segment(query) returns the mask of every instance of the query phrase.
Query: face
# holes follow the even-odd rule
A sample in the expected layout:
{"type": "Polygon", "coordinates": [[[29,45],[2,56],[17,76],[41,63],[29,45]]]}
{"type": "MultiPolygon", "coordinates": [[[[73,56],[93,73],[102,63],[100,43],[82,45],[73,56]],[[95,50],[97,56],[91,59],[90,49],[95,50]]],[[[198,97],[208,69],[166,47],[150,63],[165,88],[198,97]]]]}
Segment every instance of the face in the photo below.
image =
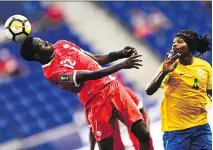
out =
{"type": "Polygon", "coordinates": [[[188,55],[190,53],[188,47],[186,43],[183,39],[179,37],[175,37],[173,41],[172,50],[176,53],[180,53],[182,57],[183,56],[188,55]]]}
{"type": "Polygon", "coordinates": [[[49,41],[43,41],[42,39],[38,38],[33,38],[33,45],[35,48],[38,54],[52,54],[54,52],[53,45],[54,44],[47,42],[49,41]]]}

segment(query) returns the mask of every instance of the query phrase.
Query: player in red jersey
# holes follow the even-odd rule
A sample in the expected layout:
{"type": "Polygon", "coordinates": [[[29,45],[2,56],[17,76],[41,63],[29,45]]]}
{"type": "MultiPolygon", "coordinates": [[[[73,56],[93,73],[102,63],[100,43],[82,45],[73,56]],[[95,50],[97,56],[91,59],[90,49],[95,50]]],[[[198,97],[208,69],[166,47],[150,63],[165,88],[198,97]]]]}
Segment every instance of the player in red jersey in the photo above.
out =
{"type": "Polygon", "coordinates": [[[119,82],[109,75],[122,69],[127,69],[134,68],[139,69],[142,60],[139,59],[140,55],[131,56],[138,53],[133,47],[125,47],[122,51],[112,52],[107,55],[99,55],[95,56],[83,50],[73,43],[65,40],[60,40],[54,44],[49,43],[38,38],[29,37],[22,43],[20,53],[22,58],[28,61],[36,61],[42,64],[44,75],[48,81],[59,86],[63,89],[76,93],[79,97],[81,102],[84,106],[89,122],[92,126],[93,132],[100,149],[103,150],[113,150],[113,131],[111,121],[113,121],[115,116],[125,124],[143,144],[146,149],[150,148],[148,143],[150,136],[148,130],[140,113],[135,104],[124,88],[119,82]],[[122,58],[126,58],[130,57],[124,61],[112,66],[104,68],[100,66],[122,58]]]}
{"type": "MultiPolygon", "coordinates": [[[[128,150],[126,149],[133,150],[140,150],[141,148],[141,144],[131,131],[122,123],[117,119],[115,119],[112,126],[113,126],[113,139],[114,141],[113,150],[128,150]]],[[[118,80],[124,85],[125,89],[137,106],[147,125],[148,129],[150,129],[150,121],[148,115],[148,114],[143,106],[143,104],[139,97],[132,91],[132,89],[125,85],[123,80],[121,76],[119,74],[115,74],[117,80],[118,80]]],[[[96,142],[93,134],[91,128],[90,131],[89,135],[90,139],[90,150],[95,150],[95,144],[96,142]]],[[[150,137],[149,145],[150,143],[150,150],[154,150],[152,139],[150,137]]]]}

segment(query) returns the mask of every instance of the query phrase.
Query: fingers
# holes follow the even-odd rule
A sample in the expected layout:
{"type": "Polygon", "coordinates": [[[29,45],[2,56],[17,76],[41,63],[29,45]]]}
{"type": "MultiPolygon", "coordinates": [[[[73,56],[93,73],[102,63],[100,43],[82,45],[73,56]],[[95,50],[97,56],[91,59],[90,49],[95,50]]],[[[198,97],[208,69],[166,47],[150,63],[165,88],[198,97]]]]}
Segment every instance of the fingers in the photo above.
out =
{"type": "Polygon", "coordinates": [[[140,59],[133,59],[132,62],[142,62],[142,60],[140,59]]]}
{"type": "Polygon", "coordinates": [[[138,55],[138,51],[133,47],[129,46],[127,46],[124,48],[128,54],[134,55],[138,55]]]}
{"type": "Polygon", "coordinates": [[[139,66],[144,66],[142,64],[138,63],[134,63],[134,65],[139,66]]]}
{"type": "Polygon", "coordinates": [[[133,66],[133,68],[139,69],[139,67],[137,66],[133,66]]]}
{"type": "Polygon", "coordinates": [[[176,54],[175,55],[175,56],[171,58],[172,63],[173,62],[177,60],[177,59],[182,55],[178,53],[176,54]]]}
{"type": "Polygon", "coordinates": [[[132,52],[132,49],[129,49],[125,52],[130,53],[132,52]]]}
{"type": "Polygon", "coordinates": [[[138,51],[134,48],[132,50],[132,55],[138,55],[138,51]]]}
{"type": "Polygon", "coordinates": [[[130,59],[134,59],[142,56],[143,55],[133,55],[135,56],[131,56],[130,59]]]}
{"type": "Polygon", "coordinates": [[[176,68],[178,64],[179,60],[176,60],[174,64],[173,63],[173,68],[176,68]]]}
{"type": "Polygon", "coordinates": [[[166,53],[166,55],[164,61],[166,61],[168,59],[169,53],[166,53]]]}
{"type": "Polygon", "coordinates": [[[127,46],[123,49],[133,49],[133,47],[129,46],[127,46]]]}

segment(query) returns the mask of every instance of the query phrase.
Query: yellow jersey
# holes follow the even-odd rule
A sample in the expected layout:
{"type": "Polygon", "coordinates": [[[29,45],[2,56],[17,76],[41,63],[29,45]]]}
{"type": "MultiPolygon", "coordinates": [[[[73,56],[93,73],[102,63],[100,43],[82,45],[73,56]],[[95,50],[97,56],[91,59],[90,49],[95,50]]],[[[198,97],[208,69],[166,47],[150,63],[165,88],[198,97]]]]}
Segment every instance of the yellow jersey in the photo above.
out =
{"type": "MultiPolygon", "coordinates": [[[[163,100],[161,104],[161,113],[162,127],[162,131],[170,131],[181,130],[196,126],[201,125],[208,123],[206,106],[209,99],[206,92],[207,89],[212,89],[212,70],[211,65],[207,62],[199,58],[193,57],[193,64],[185,66],[179,63],[177,67],[174,71],[169,73],[164,79],[161,85],[162,88],[164,88],[164,95],[163,100]]],[[[158,70],[162,69],[162,64],[158,69],[158,70]]]]}

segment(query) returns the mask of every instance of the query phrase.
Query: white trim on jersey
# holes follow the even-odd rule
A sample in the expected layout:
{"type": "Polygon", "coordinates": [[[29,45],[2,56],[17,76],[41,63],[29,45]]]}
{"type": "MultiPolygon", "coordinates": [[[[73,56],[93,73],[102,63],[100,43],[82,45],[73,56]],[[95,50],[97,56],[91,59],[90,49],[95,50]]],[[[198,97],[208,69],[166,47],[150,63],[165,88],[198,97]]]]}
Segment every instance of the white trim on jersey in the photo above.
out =
{"type": "Polygon", "coordinates": [[[143,108],[143,104],[141,100],[140,100],[138,104],[138,109],[142,109],[143,108]]]}
{"type": "Polygon", "coordinates": [[[49,66],[52,62],[54,58],[48,63],[43,65],[42,64],[42,68],[49,66]]]}
{"type": "Polygon", "coordinates": [[[76,87],[79,87],[81,85],[77,83],[76,78],[76,70],[74,70],[73,77],[73,81],[76,87]]]}

